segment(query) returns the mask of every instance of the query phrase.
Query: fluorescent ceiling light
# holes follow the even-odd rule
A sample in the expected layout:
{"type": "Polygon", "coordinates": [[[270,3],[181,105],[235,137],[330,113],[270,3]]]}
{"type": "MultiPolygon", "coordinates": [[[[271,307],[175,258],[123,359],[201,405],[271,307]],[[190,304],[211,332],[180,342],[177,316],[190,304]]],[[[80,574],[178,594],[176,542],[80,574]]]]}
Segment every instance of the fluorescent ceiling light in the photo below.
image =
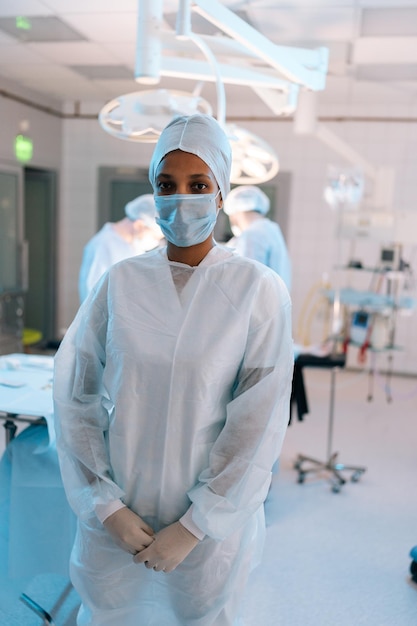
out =
{"type": "Polygon", "coordinates": [[[130,69],[122,65],[71,65],[69,68],[81,75],[90,80],[132,80],[132,73],[130,69]]]}

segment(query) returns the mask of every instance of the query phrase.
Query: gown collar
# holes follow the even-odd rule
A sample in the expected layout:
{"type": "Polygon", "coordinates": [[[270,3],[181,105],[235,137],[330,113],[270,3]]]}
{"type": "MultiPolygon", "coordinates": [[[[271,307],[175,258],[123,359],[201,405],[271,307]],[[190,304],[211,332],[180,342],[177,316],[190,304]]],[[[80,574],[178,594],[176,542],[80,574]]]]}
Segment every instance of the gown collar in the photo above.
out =
{"type": "Polygon", "coordinates": [[[170,261],[167,256],[167,247],[161,248],[159,252],[163,258],[167,261],[169,265],[173,266],[190,268],[197,269],[202,267],[206,267],[220,263],[231,257],[236,254],[231,250],[222,245],[215,243],[215,244],[208,253],[199,264],[198,266],[191,266],[187,264],[174,261],[170,261]]]}

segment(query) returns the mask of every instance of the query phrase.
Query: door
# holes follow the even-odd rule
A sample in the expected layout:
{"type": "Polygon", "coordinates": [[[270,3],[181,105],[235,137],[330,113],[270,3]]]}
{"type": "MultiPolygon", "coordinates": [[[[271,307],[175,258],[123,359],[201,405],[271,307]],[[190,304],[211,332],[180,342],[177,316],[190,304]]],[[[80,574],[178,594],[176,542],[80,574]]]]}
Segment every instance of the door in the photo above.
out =
{"type": "Polygon", "coordinates": [[[55,337],[55,308],[56,286],[56,173],[52,171],[32,168],[25,168],[24,175],[24,190],[25,238],[29,241],[28,287],[25,297],[25,306],[24,319],[25,327],[41,331],[45,342],[55,337]]]}
{"type": "Polygon", "coordinates": [[[22,167],[0,162],[0,354],[22,351],[23,313],[23,294],[26,283],[25,268],[26,270],[25,257],[26,248],[23,238],[22,193],[22,167]]]}
{"type": "Polygon", "coordinates": [[[139,196],[144,194],[153,193],[152,187],[148,179],[148,171],[143,169],[124,167],[99,167],[99,199],[97,231],[107,222],[115,222],[125,217],[124,207],[130,201],[139,196]]]}

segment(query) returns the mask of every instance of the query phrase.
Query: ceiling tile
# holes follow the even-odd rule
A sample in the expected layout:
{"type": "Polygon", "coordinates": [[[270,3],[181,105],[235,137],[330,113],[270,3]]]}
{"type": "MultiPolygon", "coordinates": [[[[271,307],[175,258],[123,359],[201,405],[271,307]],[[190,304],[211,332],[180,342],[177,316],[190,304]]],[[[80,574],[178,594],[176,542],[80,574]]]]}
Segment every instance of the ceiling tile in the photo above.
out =
{"type": "Polygon", "coordinates": [[[62,63],[63,65],[84,64],[96,64],[117,63],[118,61],[113,58],[110,52],[107,52],[103,47],[98,44],[87,42],[71,42],[69,43],[61,43],[57,44],[51,43],[39,43],[27,44],[29,48],[51,60],[56,63],[62,63]]]}
{"type": "Polygon", "coordinates": [[[119,62],[134,68],[135,62],[136,46],[136,42],[126,43],[109,43],[107,42],[102,44],[103,48],[119,62]]]}
{"type": "Polygon", "coordinates": [[[417,37],[413,38],[394,37],[388,38],[369,37],[363,38],[356,39],[352,46],[352,62],[355,64],[397,64],[402,63],[406,65],[417,62],[417,37]]]}
{"type": "Polygon", "coordinates": [[[0,45],[0,66],[10,65],[13,70],[13,65],[29,64],[27,65],[44,64],[49,61],[42,55],[29,49],[28,47],[23,45],[14,43],[14,45],[8,45],[4,46],[0,45]]]}
{"type": "Polygon", "coordinates": [[[321,11],[316,8],[305,8],[284,10],[275,8],[265,9],[259,9],[255,6],[247,11],[255,27],[263,33],[267,38],[276,43],[311,41],[317,41],[322,42],[327,40],[331,41],[338,40],[347,41],[356,34],[356,9],[342,8],[331,8],[321,11]]]}
{"type": "Polygon", "coordinates": [[[360,35],[372,37],[377,36],[383,37],[388,36],[417,36],[417,8],[407,8],[397,7],[399,8],[379,9],[363,9],[360,30],[360,35]]]}
{"type": "Polygon", "coordinates": [[[61,15],[75,13],[101,13],[114,12],[116,7],[118,12],[133,11],[137,12],[138,4],[138,0],[44,0],[47,5],[51,8],[54,13],[61,15]]]}
{"type": "Polygon", "coordinates": [[[0,5],[0,16],[4,17],[22,15],[48,15],[54,12],[43,2],[39,0],[1,0],[0,5]]]}
{"type": "Polygon", "coordinates": [[[361,65],[356,70],[356,78],[361,81],[366,80],[380,82],[400,82],[417,81],[417,64],[399,65],[394,64],[384,65],[375,65],[361,65]]]}
{"type": "Polygon", "coordinates": [[[0,17],[0,29],[13,37],[17,40],[24,42],[44,42],[77,41],[85,39],[82,35],[66,23],[56,16],[19,16],[15,17],[0,17]]]}
{"type": "Polygon", "coordinates": [[[81,33],[88,39],[95,42],[119,42],[136,41],[137,33],[137,16],[135,12],[125,13],[115,13],[66,15],[65,20],[75,29],[81,33]]]}

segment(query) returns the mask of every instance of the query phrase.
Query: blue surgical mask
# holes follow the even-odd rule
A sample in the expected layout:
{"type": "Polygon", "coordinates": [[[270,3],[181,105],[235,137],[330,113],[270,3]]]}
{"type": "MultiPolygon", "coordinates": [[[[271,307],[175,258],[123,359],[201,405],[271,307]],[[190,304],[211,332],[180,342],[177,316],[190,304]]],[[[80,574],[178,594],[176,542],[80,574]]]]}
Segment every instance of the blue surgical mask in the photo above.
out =
{"type": "Polygon", "coordinates": [[[205,241],[213,231],[216,222],[218,211],[216,204],[216,199],[220,191],[215,194],[178,194],[154,196],[156,210],[157,214],[156,221],[168,241],[179,247],[188,247],[205,241]]]}

